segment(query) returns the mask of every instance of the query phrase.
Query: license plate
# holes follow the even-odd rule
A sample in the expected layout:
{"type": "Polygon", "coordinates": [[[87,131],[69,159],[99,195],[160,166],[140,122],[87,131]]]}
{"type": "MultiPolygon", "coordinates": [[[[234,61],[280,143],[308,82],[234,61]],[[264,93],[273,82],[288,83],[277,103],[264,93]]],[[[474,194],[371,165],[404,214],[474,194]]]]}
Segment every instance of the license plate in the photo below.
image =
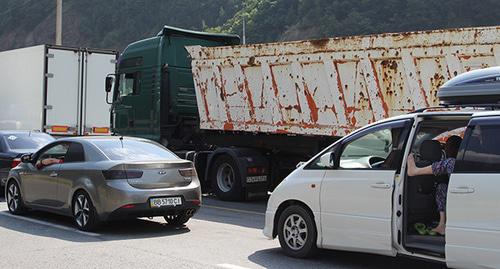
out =
{"type": "Polygon", "coordinates": [[[174,207],[177,206],[182,205],[182,201],[181,197],[167,197],[163,198],[154,198],[150,199],[150,207],[153,208],[167,207],[174,206],[174,207]]]}
{"type": "Polygon", "coordinates": [[[267,180],[267,176],[265,175],[261,176],[254,176],[246,177],[246,181],[247,183],[251,183],[266,182],[267,180]]]}

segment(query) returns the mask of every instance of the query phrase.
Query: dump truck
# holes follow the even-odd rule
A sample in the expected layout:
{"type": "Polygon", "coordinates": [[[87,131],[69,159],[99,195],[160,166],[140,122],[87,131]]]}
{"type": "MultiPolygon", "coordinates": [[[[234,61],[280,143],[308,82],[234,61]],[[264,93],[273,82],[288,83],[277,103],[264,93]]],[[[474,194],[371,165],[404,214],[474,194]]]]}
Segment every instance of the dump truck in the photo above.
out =
{"type": "Polygon", "coordinates": [[[394,33],[313,40],[244,45],[237,45],[238,36],[202,33],[166,27],[155,37],[130,44],[120,56],[113,90],[109,78],[107,91],[113,91],[112,108],[113,130],[116,134],[139,136],[156,140],[185,158],[193,161],[205,190],[212,190],[220,199],[231,200],[251,199],[264,196],[301,162],[306,160],[337,139],[362,126],[390,116],[412,112],[416,109],[438,105],[437,90],[447,80],[466,71],[500,64],[500,26],[418,32],[394,33]]]}
{"type": "Polygon", "coordinates": [[[0,52],[0,130],[36,130],[59,136],[90,135],[103,135],[110,134],[110,119],[109,115],[110,105],[105,102],[105,94],[102,90],[103,81],[109,73],[114,73],[117,55],[116,51],[46,45],[40,45],[0,52]]]}

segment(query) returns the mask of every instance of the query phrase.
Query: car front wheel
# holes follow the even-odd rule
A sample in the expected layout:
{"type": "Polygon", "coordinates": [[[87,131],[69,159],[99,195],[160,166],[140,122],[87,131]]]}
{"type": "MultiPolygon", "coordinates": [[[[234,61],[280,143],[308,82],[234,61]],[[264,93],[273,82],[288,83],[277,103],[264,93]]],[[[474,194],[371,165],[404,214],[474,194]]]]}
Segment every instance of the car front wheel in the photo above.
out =
{"type": "Polygon", "coordinates": [[[92,231],[97,227],[98,223],[97,214],[95,208],[92,203],[88,194],[84,191],[80,191],[74,196],[72,210],[73,208],[73,215],[75,223],[78,229],[84,231],[92,231]]]}
{"type": "Polygon", "coordinates": [[[316,249],[316,244],[317,232],[314,220],[309,213],[304,207],[297,205],[292,205],[285,209],[280,216],[278,223],[278,236],[281,247],[285,253],[289,256],[297,258],[306,258],[312,256],[316,249]]]}

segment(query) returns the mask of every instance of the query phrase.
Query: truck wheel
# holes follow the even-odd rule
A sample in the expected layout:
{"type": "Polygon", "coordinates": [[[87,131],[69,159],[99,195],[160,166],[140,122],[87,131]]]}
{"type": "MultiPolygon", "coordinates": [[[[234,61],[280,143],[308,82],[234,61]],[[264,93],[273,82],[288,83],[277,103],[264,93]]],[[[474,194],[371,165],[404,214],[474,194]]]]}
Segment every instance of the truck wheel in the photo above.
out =
{"type": "Polygon", "coordinates": [[[243,200],[244,196],[243,194],[242,181],[241,177],[240,172],[236,163],[230,156],[226,155],[222,155],[216,159],[212,166],[211,173],[212,188],[218,198],[222,200],[236,201],[243,200]]]}
{"type": "Polygon", "coordinates": [[[278,236],[281,247],[286,255],[296,258],[306,258],[311,256],[315,253],[316,249],[317,230],[313,219],[309,213],[302,206],[296,205],[292,205],[285,209],[280,216],[278,222],[278,236]]]}

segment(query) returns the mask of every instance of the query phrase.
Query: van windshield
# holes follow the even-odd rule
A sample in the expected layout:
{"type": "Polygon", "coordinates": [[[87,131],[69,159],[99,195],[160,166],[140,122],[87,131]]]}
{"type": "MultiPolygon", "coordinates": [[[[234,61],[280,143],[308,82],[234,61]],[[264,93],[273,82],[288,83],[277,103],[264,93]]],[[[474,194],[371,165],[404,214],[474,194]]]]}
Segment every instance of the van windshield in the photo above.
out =
{"type": "Polygon", "coordinates": [[[144,141],[130,140],[124,139],[121,141],[118,139],[104,139],[100,140],[95,140],[91,142],[98,147],[110,160],[121,160],[144,161],[152,161],[173,160],[180,159],[175,154],[163,147],[155,143],[144,141]]]}

